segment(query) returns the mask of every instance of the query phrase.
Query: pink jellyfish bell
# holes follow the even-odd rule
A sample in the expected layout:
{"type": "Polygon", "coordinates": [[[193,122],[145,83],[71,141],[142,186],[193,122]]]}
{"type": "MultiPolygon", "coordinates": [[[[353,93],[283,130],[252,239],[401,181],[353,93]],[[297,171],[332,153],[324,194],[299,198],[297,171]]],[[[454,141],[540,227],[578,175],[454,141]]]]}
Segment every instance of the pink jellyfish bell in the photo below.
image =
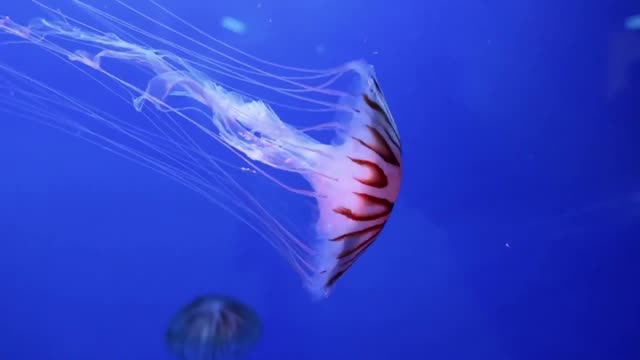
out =
{"type": "Polygon", "coordinates": [[[333,176],[311,176],[309,180],[318,193],[326,195],[317,198],[320,212],[317,228],[319,240],[319,267],[313,278],[312,288],[328,292],[333,285],[354,263],[357,259],[376,239],[382,230],[390,215],[399,192],[402,175],[401,150],[400,141],[396,127],[380,88],[371,69],[359,63],[357,69],[364,80],[360,89],[360,94],[353,106],[352,118],[340,144],[332,148],[332,157],[319,161],[317,168],[319,173],[333,176]]]}

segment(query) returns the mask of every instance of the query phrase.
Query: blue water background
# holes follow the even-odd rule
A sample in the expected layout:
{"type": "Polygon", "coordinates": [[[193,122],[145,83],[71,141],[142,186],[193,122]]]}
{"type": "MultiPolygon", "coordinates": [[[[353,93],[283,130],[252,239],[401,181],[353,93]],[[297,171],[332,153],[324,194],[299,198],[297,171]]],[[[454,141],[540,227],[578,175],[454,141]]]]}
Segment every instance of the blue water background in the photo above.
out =
{"type": "MultiPolygon", "coordinates": [[[[637,336],[640,332],[640,297],[637,292],[640,220],[639,77],[638,62],[624,75],[628,83],[611,94],[607,87],[616,35],[624,31],[625,17],[640,13],[640,5],[630,2],[562,1],[361,0],[164,1],[167,6],[215,36],[252,53],[277,62],[325,68],[362,57],[373,63],[399,128],[404,148],[404,181],[394,213],[382,236],[344,277],[328,300],[314,304],[286,263],[255,234],[203,198],[167,178],[65,134],[1,113],[0,139],[0,360],[169,359],[162,337],[171,315],[193,297],[211,291],[236,296],[256,309],[264,320],[264,336],[251,359],[492,359],[638,359],[637,336]],[[246,32],[239,36],[220,27],[221,17],[230,15],[246,23],[246,32]]],[[[1,45],[0,62],[23,64],[41,79],[55,82],[64,90],[75,86],[55,73],[60,63],[27,48],[1,45]]],[[[45,14],[26,0],[0,4],[0,12],[21,22],[45,14]]],[[[267,193],[255,196],[272,201],[267,193]]]]}

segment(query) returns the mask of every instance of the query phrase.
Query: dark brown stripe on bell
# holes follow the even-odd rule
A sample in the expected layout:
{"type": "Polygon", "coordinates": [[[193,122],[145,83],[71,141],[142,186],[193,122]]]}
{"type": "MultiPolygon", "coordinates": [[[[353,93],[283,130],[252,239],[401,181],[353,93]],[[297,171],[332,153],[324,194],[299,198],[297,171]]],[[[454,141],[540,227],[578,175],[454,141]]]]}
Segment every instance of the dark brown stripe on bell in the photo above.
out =
{"type": "Polygon", "coordinates": [[[378,224],[370,226],[366,228],[358,230],[348,233],[344,234],[332,239],[329,240],[331,241],[344,241],[354,237],[360,236],[366,234],[370,232],[376,231],[384,226],[384,223],[380,224],[378,224]]]}
{"type": "Polygon", "coordinates": [[[400,166],[400,163],[395,154],[392,150],[387,141],[385,137],[375,128],[371,126],[367,126],[370,132],[374,138],[376,143],[378,146],[377,151],[381,156],[384,160],[391,164],[396,166],[400,166]]]}
{"type": "Polygon", "coordinates": [[[388,116],[382,107],[374,100],[370,98],[367,94],[363,94],[363,98],[366,104],[375,111],[381,114],[384,118],[388,125],[390,125],[390,120],[388,116]]]}
{"type": "MultiPolygon", "coordinates": [[[[402,155],[402,149],[400,143],[396,141],[396,138],[392,136],[386,128],[384,128],[384,131],[388,138],[395,146],[402,155]]],[[[395,129],[394,132],[395,134],[395,129]]]]}
{"type": "Polygon", "coordinates": [[[374,77],[370,78],[372,79],[376,88],[376,90],[380,93],[382,92],[378,82],[376,78],[374,77]]]}
{"type": "Polygon", "coordinates": [[[341,260],[357,252],[360,252],[367,248],[367,244],[368,244],[374,241],[378,236],[382,230],[382,226],[378,229],[365,240],[358,244],[358,245],[348,249],[343,250],[336,258],[341,260]]]}
{"type": "MultiPolygon", "coordinates": [[[[396,130],[392,123],[391,119],[388,113],[383,109],[381,105],[374,100],[370,98],[367,94],[363,94],[363,98],[366,104],[370,107],[375,111],[382,115],[384,120],[394,133],[395,137],[389,136],[391,140],[397,147],[398,149],[402,149],[401,148],[400,144],[395,141],[395,139],[400,139],[399,135],[396,130]]],[[[388,131],[385,129],[388,135],[389,135],[388,131]]]]}
{"type": "Polygon", "coordinates": [[[374,243],[377,238],[377,235],[376,237],[371,240],[373,241],[370,241],[358,252],[352,257],[346,261],[338,264],[345,270],[345,271],[349,269],[366,250],[374,243]]]}
{"type": "Polygon", "coordinates": [[[378,102],[369,97],[367,94],[363,94],[363,98],[366,104],[372,109],[382,115],[387,125],[392,128],[395,134],[398,135],[395,131],[394,127],[392,125],[391,119],[389,115],[378,102]]]}
{"type": "Polygon", "coordinates": [[[374,144],[369,144],[358,138],[352,137],[355,140],[359,142],[359,143],[373,151],[380,156],[383,160],[392,165],[396,166],[400,166],[400,163],[396,156],[391,149],[385,137],[381,135],[379,131],[375,128],[371,126],[367,126],[370,132],[374,139],[374,144]]]}
{"type": "Polygon", "coordinates": [[[348,269],[343,269],[345,270],[340,271],[335,274],[330,278],[328,280],[325,285],[326,288],[333,286],[335,283],[348,269]]]}
{"type": "Polygon", "coordinates": [[[377,188],[385,188],[388,184],[388,179],[382,168],[373,162],[367,160],[357,159],[349,157],[349,159],[355,163],[364,167],[368,168],[371,173],[369,177],[365,179],[359,178],[354,178],[359,182],[366,185],[377,188]]]}
{"type": "Polygon", "coordinates": [[[369,206],[366,208],[371,208],[376,205],[382,207],[382,210],[375,213],[365,214],[359,214],[354,212],[350,209],[343,207],[337,208],[333,211],[344,216],[354,221],[369,221],[378,219],[390,215],[394,205],[392,202],[386,199],[377,197],[364,193],[353,192],[364,203],[369,206]]]}
{"type": "MultiPolygon", "coordinates": [[[[360,256],[373,244],[375,239],[377,238],[377,233],[376,236],[372,238],[372,240],[367,242],[355,255],[347,261],[343,263],[339,263],[339,266],[343,268],[332,276],[326,283],[325,287],[330,287],[340,278],[346,273],[360,256]]],[[[379,233],[381,229],[377,232],[379,233]]]]}

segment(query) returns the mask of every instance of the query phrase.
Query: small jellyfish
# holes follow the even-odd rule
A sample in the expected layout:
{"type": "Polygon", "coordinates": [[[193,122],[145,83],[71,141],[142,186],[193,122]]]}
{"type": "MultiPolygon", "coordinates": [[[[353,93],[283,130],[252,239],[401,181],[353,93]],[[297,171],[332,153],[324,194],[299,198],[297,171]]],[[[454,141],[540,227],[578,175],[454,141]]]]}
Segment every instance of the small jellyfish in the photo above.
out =
{"type": "Polygon", "coordinates": [[[625,21],[625,28],[628,30],[640,30],[640,14],[636,14],[636,15],[629,16],[625,21]]]}
{"type": "Polygon", "coordinates": [[[237,358],[251,350],[261,335],[261,324],[258,316],[253,310],[242,303],[228,296],[214,295],[207,295],[198,297],[178,312],[172,320],[166,334],[166,343],[170,350],[179,360],[208,360],[237,358]]]}

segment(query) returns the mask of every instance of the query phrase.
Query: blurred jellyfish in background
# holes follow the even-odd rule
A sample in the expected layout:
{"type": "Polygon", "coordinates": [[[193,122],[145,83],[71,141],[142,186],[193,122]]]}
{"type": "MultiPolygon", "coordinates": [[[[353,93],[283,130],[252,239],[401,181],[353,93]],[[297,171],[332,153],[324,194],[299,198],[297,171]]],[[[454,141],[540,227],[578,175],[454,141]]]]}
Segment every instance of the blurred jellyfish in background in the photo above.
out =
{"type": "Polygon", "coordinates": [[[634,65],[640,63],[640,15],[633,15],[624,20],[624,26],[615,29],[609,36],[608,62],[606,80],[606,94],[609,99],[613,98],[626,88],[630,86],[629,82],[632,77],[630,73],[633,71],[634,65]]]}
{"type": "Polygon", "coordinates": [[[625,21],[625,28],[628,30],[640,30],[640,14],[636,14],[636,15],[629,16],[625,21]]]}
{"type": "Polygon", "coordinates": [[[197,360],[236,359],[245,355],[252,349],[260,337],[261,333],[261,323],[259,317],[253,310],[242,303],[230,297],[221,295],[205,295],[197,298],[178,312],[171,322],[166,334],[166,344],[173,355],[182,360],[197,360]]]}

